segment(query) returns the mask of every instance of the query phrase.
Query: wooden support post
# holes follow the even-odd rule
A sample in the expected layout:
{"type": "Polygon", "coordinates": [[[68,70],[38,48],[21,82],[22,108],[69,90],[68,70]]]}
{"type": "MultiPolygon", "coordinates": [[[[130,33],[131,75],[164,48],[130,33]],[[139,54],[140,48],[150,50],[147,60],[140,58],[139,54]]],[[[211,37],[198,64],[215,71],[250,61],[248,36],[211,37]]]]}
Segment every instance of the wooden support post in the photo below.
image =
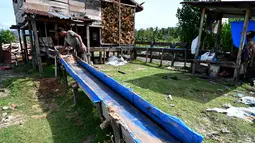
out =
{"type": "Polygon", "coordinates": [[[120,51],[117,51],[117,57],[120,57],[120,51]]]}
{"type": "Polygon", "coordinates": [[[63,74],[64,82],[66,91],[67,89],[68,91],[68,86],[67,73],[66,69],[62,66],[63,74]]]}
{"type": "Polygon", "coordinates": [[[154,62],[153,61],[153,53],[151,49],[150,51],[150,63],[154,62]]]}
{"type": "Polygon", "coordinates": [[[23,28],[22,30],[23,40],[24,45],[24,49],[23,53],[24,51],[25,63],[28,64],[28,60],[29,62],[28,57],[27,43],[25,34],[25,30],[23,28]]]}
{"type": "Polygon", "coordinates": [[[57,79],[58,75],[58,69],[57,60],[57,56],[54,57],[55,71],[55,76],[57,79]]]}
{"type": "Polygon", "coordinates": [[[91,52],[91,58],[93,62],[94,63],[95,63],[95,59],[94,52],[91,52]]]}
{"type": "Polygon", "coordinates": [[[102,63],[102,53],[103,52],[99,51],[99,61],[101,65],[102,63]]]}
{"type": "Polygon", "coordinates": [[[194,60],[193,66],[192,69],[192,73],[194,76],[196,68],[197,58],[199,53],[199,49],[201,44],[201,39],[202,35],[203,27],[204,22],[205,14],[206,9],[204,8],[203,7],[202,11],[200,25],[199,33],[197,46],[195,55],[194,60]]]}
{"type": "Polygon", "coordinates": [[[222,26],[222,17],[221,19],[217,21],[218,25],[217,30],[215,43],[215,47],[216,51],[219,50],[220,50],[220,46],[219,41],[220,43],[220,38],[222,26]]]}
{"type": "Polygon", "coordinates": [[[75,25],[75,30],[78,35],[78,28],[76,23],[75,25]]]}
{"type": "Polygon", "coordinates": [[[109,53],[110,55],[109,49],[106,53],[106,57],[108,60],[109,57],[109,53]]]}
{"type": "Polygon", "coordinates": [[[73,82],[75,83],[72,83],[72,87],[74,95],[74,103],[75,105],[79,102],[77,102],[79,97],[79,93],[78,90],[79,86],[78,86],[77,82],[73,82]]]}
{"type": "Polygon", "coordinates": [[[164,48],[162,48],[161,54],[160,67],[164,66],[163,65],[163,61],[164,53],[164,48]]]}
{"type": "Polygon", "coordinates": [[[149,62],[148,61],[149,48],[146,48],[146,58],[145,63],[149,62]]]}
{"type": "Polygon", "coordinates": [[[89,61],[91,61],[90,50],[90,36],[89,25],[87,25],[86,28],[86,32],[87,46],[87,56],[86,54],[88,61],[87,60],[88,64],[92,63],[89,61]]]}
{"type": "Polygon", "coordinates": [[[35,50],[33,37],[31,24],[29,24],[29,31],[30,45],[32,56],[32,65],[34,71],[36,68],[36,61],[35,50]]]}
{"type": "MultiPolygon", "coordinates": [[[[47,36],[48,38],[47,28],[47,24],[48,23],[44,22],[44,26],[45,34],[46,39],[48,40],[48,39],[47,36]]],[[[48,45],[45,45],[47,56],[48,58],[49,52],[48,47],[49,49],[48,45]]],[[[48,44],[48,41],[45,42],[48,44]]]]}
{"type": "Polygon", "coordinates": [[[138,59],[137,58],[137,53],[136,48],[133,49],[134,53],[134,60],[138,59]]]}
{"type": "MultiPolygon", "coordinates": [[[[18,35],[21,48],[23,61],[27,62],[26,61],[26,58],[24,52],[25,54],[24,49],[23,44],[22,44],[20,32],[20,28],[18,28],[18,35]]],[[[1,53],[0,52],[0,57],[2,57],[1,53]]],[[[0,48],[2,48],[1,46],[0,48]]],[[[1,63],[1,59],[0,61],[1,63]]]]}
{"type": "Polygon", "coordinates": [[[31,21],[32,27],[34,34],[35,49],[37,62],[39,70],[39,71],[40,76],[43,72],[42,62],[40,53],[39,40],[38,36],[36,23],[35,21],[31,21]]]}
{"type": "Polygon", "coordinates": [[[121,130],[118,123],[117,123],[113,120],[111,120],[111,125],[113,130],[114,136],[114,142],[117,143],[121,143],[121,130]]]}
{"type": "Polygon", "coordinates": [[[175,60],[176,56],[176,53],[173,53],[173,55],[171,63],[171,67],[175,66],[174,65],[175,60]]]}
{"type": "Polygon", "coordinates": [[[104,48],[103,55],[103,64],[107,63],[106,62],[106,48],[104,48]]]}
{"type": "Polygon", "coordinates": [[[184,52],[184,67],[188,67],[186,66],[187,60],[187,45],[184,52]]]}
{"type": "Polygon", "coordinates": [[[120,51],[121,49],[121,57],[123,57],[123,48],[121,47],[120,51]]]}
{"type": "Polygon", "coordinates": [[[57,39],[57,45],[59,45],[59,39],[57,31],[58,29],[58,24],[54,24],[55,36],[56,37],[57,37],[56,41],[57,39]]]}
{"type": "Polygon", "coordinates": [[[251,14],[251,10],[249,9],[246,10],[246,11],[244,23],[243,27],[241,40],[238,53],[236,63],[237,67],[235,69],[234,76],[234,80],[237,81],[239,77],[241,65],[241,59],[242,51],[244,47],[245,40],[248,26],[250,14],[251,14]]]}

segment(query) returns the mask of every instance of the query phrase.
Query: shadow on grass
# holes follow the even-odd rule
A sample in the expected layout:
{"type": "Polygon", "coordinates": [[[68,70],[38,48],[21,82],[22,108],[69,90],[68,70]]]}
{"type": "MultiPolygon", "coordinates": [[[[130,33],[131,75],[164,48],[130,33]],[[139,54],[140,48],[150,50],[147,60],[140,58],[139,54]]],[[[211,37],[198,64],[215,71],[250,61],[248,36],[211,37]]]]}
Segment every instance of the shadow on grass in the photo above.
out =
{"type": "Polygon", "coordinates": [[[210,82],[207,80],[205,80],[197,78],[193,78],[189,76],[182,73],[159,73],[161,74],[156,74],[135,79],[127,81],[125,81],[132,84],[144,89],[148,89],[161,94],[171,95],[180,97],[202,103],[206,103],[220,96],[223,96],[224,94],[229,92],[235,88],[236,87],[229,87],[218,83],[210,82]]]}
{"type": "Polygon", "coordinates": [[[46,115],[46,119],[48,120],[52,133],[53,140],[55,143],[72,142],[76,143],[79,142],[83,142],[88,143],[93,142],[97,143],[98,142],[104,142],[104,140],[107,140],[107,134],[111,129],[101,130],[99,125],[101,124],[99,113],[93,105],[92,103],[82,91],[79,91],[79,97],[77,105],[74,106],[73,99],[73,93],[71,90],[65,91],[64,85],[60,83],[60,81],[53,78],[44,78],[40,80],[39,92],[38,97],[40,105],[46,115]]]}

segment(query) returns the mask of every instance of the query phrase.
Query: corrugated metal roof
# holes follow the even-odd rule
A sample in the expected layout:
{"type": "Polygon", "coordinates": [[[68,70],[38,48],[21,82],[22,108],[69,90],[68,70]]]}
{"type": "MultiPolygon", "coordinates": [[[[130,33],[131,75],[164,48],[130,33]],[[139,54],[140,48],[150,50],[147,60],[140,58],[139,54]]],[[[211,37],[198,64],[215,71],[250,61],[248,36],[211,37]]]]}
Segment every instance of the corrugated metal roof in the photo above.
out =
{"type": "Polygon", "coordinates": [[[35,10],[33,9],[25,9],[24,12],[26,14],[34,14],[44,16],[46,16],[50,18],[56,17],[58,17],[47,12],[35,10]]]}
{"type": "Polygon", "coordinates": [[[25,14],[34,14],[42,16],[45,16],[51,18],[67,19],[73,20],[88,21],[92,21],[94,20],[84,17],[77,17],[67,16],[60,13],[54,12],[48,12],[40,11],[32,9],[26,9],[24,10],[25,14]]]}
{"type": "Polygon", "coordinates": [[[49,12],[47,13],[55,16],[61,19],[71,19],[72,17],[71,16],[67,16],[63,14],[55,12],[49,12]]]}

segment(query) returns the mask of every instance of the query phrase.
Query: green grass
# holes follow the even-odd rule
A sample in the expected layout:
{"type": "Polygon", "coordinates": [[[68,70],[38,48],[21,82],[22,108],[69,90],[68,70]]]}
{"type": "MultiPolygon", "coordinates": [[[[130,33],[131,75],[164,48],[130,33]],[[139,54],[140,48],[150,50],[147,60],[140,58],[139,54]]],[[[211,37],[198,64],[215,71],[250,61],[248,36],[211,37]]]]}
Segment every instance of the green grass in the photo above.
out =
{"type": "Polygon", "coordinates": [[[208,108],[221,107],[223,104],[230,103],[235,106],[246,106],[241,104],[235,103],[232,101],[236,100],[237,91],[248,95],[247,87],[250,91],[254,91],[254,88],[244,85],[239,87],[231,86],[227,86],[229,83],[220,82],[216,83],[194,77],[191,77],[187,74],[182,73],[178,71],[171,71],[164,68],[158,68],[158,64],[145,64],[139,61],[136,61],[131,64],[119,67],[115,67],[104,65],[97,66],[97,68],[109,75],[124,85],[131,88],[145,99],[165,112],[178,117],[184,121],[191,128],[205,136],[209,133],[217,132],[217,139],[206,137],[204,141],[207,142],[217,142],[221,141],[230,142],[249,142],[244,139],[250,139],[255,141],[255,131],[254,124],[249,123],[240,119],[230,118],[223,114],[204,112],[208,108]],[[165,76],[172,77],[176,76],[179,80],[166,80],[161,77],[165,76]],[[225,134],[221,133],[222,128],[227,128],[231,133],[225,134]],[[173,101],[167,98],[168,95],[172,95],[173,101]],[[170,104],[174,104],[176,107],[170,107],[170,104]],[[126,74],[119,73],[118,71],[126,72],[126,74]],[[229,96],[223,96],[227,94],[229,96]]]}
{"type": "MultiPolygon", "coordinates": [[[[245,106],[245,105],[232,102],[236,99],[237,92],[248,96],[251,92],[255,92],[255,88],[251,87],[246,84],[238,87],[231,86],[227,83],[221,82],[216,83],[193,77],[188,74],[177,71],[171,71],[164,68],[158,68],[158,64],[145,64],[139,61],[132,62],[134,63],[119,67],[114,67],[106,65],[96,65],[96,67],[117,80],[124,85],[131,88],[145,99],[167,113],[176,116],[184,121],[191,128],[205,136],[204,142],[209,143],[224,141],[225,142],[254,142],[255,138],[255,125],[236,118],[230,118],[223,114],[204,112],[208,108],[221,107],[223,104],[230,103],[235,106],[245,106]],[[171,77],[175,76],[180,80],[166,80],[161,77],[165,76],[171,77]],[[206,134],[215,132],[217,133],[216,138],[207,137],[206,134]],[[221,133],[222,128],[227,128],[231,133],[221,133]],[[170,93],[173,97],[173,101],[167,98],[170,93]],[[125,72],[127,74],[122,74],[117,71],[125,72]],[[175,107],[169,105],[174,103],[175,107]]],[[[23,125],[14,125],[7,128],[0,129],[0,142],[8,143],[19,142],[36,142],[43,143],[54,142],[58,143],[67,142],[103,142],[109,139],[110,129],[102,130],[99,127],[100,121],[99,114],[90,101],[81,90],[78,105],[73,106],[73,94],[70,87],[66,92],[58,92],[58,97],[53,93],[49,92],[46,99],[37,98],[42,94],[41,90],[41,79],[52,77],[54,74],[54,66],[45,67],[43,76],[38,76],[37,73],[31,71],[22,77],[14,78],[5,81],[0,86],[7,88],[11,91],[11,95],[0,99],[0,107],[14,104],[18,105],[16,109],[7,111],[9,115],[17,116],[18,115],[22,117],[24,121],[23,125]],[[35,119],[30,116],[45,114],[47,114],[46,118],[35,119]],[[38,109],[34,109],[33,106],[38,106],[38,109]],[[51,105],[57,105],[57,108],[51,105]]],[[[14,71],[27,73],[29,68],[21,66],[14,69],[14,71]]],[[[73,81],[70,76],[68,78],[69,84],[73,81]]],[[[0,110],[0,114],[6,111],[0,110]]]]}
{"type": "MultiPolygon", "coordinates": [[[[49,92],[46,98],[37,98],[44,93],[40,93],[41,83],[41,79],[47,77],[52,77],[54,74],[54,67],[46,67],[44,71],[44,75],[40,77],[36,73],[32,72],[21,78],[12,78],[4,82],[1,86],[9,89],[12,93],[8,97],[0,98],[0,108],[4,106],[9,106],[12,104],[17,104],[17,109],[5,111],[0,110],[0,114],[8,111],[8,115],[16,116],[20,116],[24,121],[22,125],[14,125],[0,129],[0,143],[11,143],[22,142],[26,143],[30,142],[43,143],[48,143],[52,142],[56,143],[71,142],[69,143],[86,142],[96,142],[94,143],[103,142],[109,140],[108,135],[111,131],[111,129],[101,130],[99,126],[101,122],[99,117],[99,113],[94,107],[91,101],[80,90],[80,95],[78,105],[74,106],[73,101],[73,93],[70,87],[65,93],[60,91],[58,96],[55,96],[54,93],[49,92]],[[44,114],[48,115],[44,118],[37,119],[31,117],[35,115],[42,115],[44,114]]],[[[15,68],[22,72],[26,72],[27,68],[15,68]]],[[[70,83],[72,80],[70,77],[69,79],[70,83]]]]}

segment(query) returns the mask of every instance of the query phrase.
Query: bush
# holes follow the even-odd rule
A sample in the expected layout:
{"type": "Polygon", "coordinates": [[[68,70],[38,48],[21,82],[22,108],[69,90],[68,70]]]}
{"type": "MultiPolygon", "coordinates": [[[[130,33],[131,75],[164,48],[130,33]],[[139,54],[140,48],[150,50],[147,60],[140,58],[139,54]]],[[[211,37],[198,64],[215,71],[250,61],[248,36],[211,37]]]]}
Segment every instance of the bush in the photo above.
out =
{"type": "Polygon", "coordinates": [[[10,43],[15,41],[16,39],[16,38],[13,33],[9,30],[2,30],[4,29],[0,30],[0,43],[10,43]]]}

